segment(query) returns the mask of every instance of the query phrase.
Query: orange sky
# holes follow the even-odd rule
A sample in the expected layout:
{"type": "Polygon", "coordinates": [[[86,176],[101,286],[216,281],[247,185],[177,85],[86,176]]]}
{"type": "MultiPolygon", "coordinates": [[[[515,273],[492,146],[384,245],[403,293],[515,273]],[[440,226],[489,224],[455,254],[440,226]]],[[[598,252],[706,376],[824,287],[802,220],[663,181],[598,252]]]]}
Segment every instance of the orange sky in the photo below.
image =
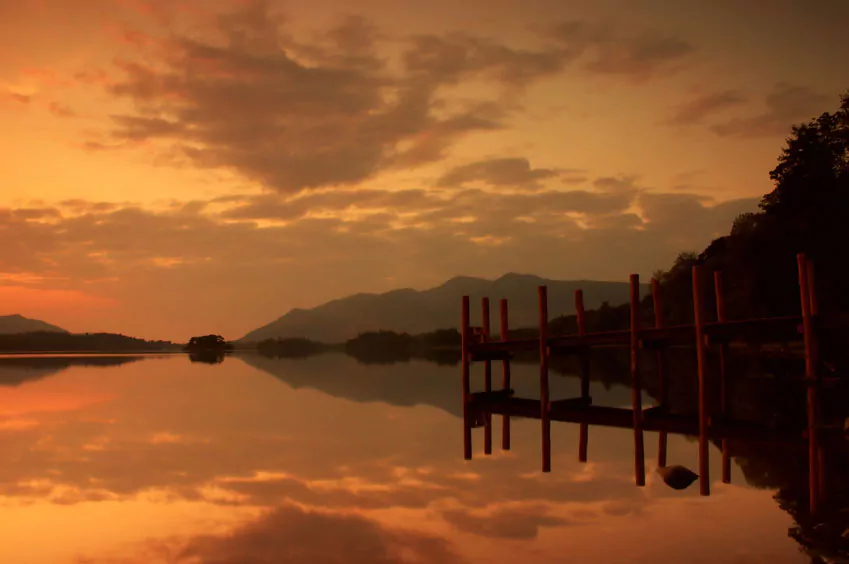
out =
{"type": "Polygon", "coordinates": [[[73,331],[117,331],[149,338],[185,339],[192,334],[217,332],[234,339],[295,307],[309,307],[349,293],[435,285],[456,274],[494,277],[511,270],[551,277],[617,279],[666,267],[680,250],[700,250],[771,188],[768,176],[791,125],[835,108],[848,83],[849,5],[839,0],[824,0],[812,6],[789,0],[719,1],[441,0],[411,4],[386,0],[338,1],[0,0],[0,153],[4,164],[0,195],[0,312],[35,316],[73,331]]]}

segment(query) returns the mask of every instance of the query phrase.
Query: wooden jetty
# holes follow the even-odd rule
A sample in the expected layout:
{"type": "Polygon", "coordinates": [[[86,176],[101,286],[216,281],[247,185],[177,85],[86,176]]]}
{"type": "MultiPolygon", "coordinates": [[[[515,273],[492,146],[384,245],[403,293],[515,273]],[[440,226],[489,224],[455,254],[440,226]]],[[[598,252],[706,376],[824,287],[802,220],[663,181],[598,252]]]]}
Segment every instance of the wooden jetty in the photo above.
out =
{"type": "Polygon", "coordinates": [[[500,300],[500,339],[491,339],[489,298],[482,299],[482,327],[470,326],[470,301],[467,295],[462,298],[462,380],[465,460],[472,459],[472,428],[484,426],[484,454],[491,454],[493,414],[502,416],[502,449],[510,449],[510,418],[517,417],[539,419],[541,423],[542,447],[541,465],[543,472],[551,472],[551,421],[580,424],[579,461],[586,462],[589,425],[634,429],[635,482],[639,486],[645,486],[644,431],[659,432],[658,464],[665,467],[667,434],[698,436],[700,494],[710,495],[709,445],[711,440],[720,440],[722,447],[722,482],[730,483],[730,463],[727,440],[733,438],[756,440],[806,441],[808,446],[810,513],[816,513],[823,498],[818,411],[818,390],[825,381],[818,369],[817,338],[831,327],[845,325],[845,316],[825,315],[817,308],[813,264],[801,253],[797,258],[801,315],[741,320],[727,320],[721,273],[716,271],[713,278],[716,301],[716,321],[707,322],[702,297],[704,274],[699,265],[692,268],[694,322],[690,325],[666,326],[662,317],[660,286],[655,280],[652,284],[655,322],[652,327],[640,327],[639,275],[630,276],[630,329],[617,331],[586,332],[582,290],[575,292],[576,334],[548,336],[548,296],[546,286],[539,287],[539,337],[535,339],[510,339],[507,300],[500,300]],[[792,433],[777,431],[765,425],[735,420],[729,416],[726,359],[728,343],[736,340],[767,342],[801,340],[805,348],[805,380],[807,391],[807,427],[792,433]],[[599,346],[629,347],[632,405],[630,409],[595,405],[590,395],[588,351],[599,346]],[[693,415],[672,414],[668,408],[664,350],[671,345],[692,345],[695,350],[698,378],[698,413],[693,415]],[[511,387],[510,360],[514,352],[535,350],[539,352],[540,400],[515,397],[511,387]],[[549,360],[552,355],[580,355],[580,395],[573,398],[551,399],[549,389],[549,360]],[[655,355],[659,381],[659,405],[644,409],[641,403],[640,359],[646,352],[655,355]],[[710,411],[708,392],[717,375],[709,373],[707,359],[709,349],[719,354],[720,408],[718,414],[710,411]],[[485,383],[483,391],[472,393],[470,379],[472,362],[484,362],[485,383]],[[503,373],[501,390],[492,390],[492,361],[501,361],[503,373]]]}

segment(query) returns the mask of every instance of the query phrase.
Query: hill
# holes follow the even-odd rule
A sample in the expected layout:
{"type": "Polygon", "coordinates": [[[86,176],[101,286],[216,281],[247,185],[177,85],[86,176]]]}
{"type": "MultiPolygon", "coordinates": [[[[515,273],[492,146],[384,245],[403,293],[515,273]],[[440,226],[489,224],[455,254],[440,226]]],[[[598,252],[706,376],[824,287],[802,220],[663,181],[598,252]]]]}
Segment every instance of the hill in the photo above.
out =
{"type": "Polygon", "coordinates": [[[69,333],[66,330],[42,321],[33,319],[26,318],[18,314],[0,316],[0,334],[12,334],[40,332],[69,333]]]}
{"type": "Polygon", "coordinates": [[[119,334],[103,333],[80,334],[60,333],[53,331],[40,331],[36,332],[0,335],[0,352],[136,352],[173,351],[180,350],[179,346],[167,341],[148,341],[119,334]]]}
{"type": "MultiPolygon", "coordinates": [[[[400,289],[381,294],[359,294],[331,301],[312,309],[293,309],[278,319],[245,335],[240,342],[257,342],[273,338],[301,338],[330,343],[348,340],[364,332],[382,330],[402,333],[419,334],[442,329],[459,327],[461,296],[470,295],[472,303],[472,324],[480,324],[480,300],[487,295],[491,300],[493,331],[498,327],[498,300],[506,297],[510,302],[510,327],[535,326],[538,322],[537,287],[545,284],[549,289],[549,318],[574,313],[574,290],[583,288],[585,307],[596,308],[607,302],[614,306],[629,300],[629,286],[627,282],[575,281],[550,280],[531,275],[509,273],[495,280],[467,277],[456,277],[437,287],[422,291],[400,289]]],[[[642,292],[648,291],[645,285],[642,292]]]]}

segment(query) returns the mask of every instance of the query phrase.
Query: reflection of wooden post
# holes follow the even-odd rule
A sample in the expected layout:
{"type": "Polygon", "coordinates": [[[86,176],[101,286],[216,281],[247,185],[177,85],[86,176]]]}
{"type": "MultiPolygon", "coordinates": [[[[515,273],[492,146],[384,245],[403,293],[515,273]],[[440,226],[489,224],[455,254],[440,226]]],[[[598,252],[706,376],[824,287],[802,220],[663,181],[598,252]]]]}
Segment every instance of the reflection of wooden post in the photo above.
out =
{"type": "MultiPolygon", "coordinates": [[[[490,305],[488,297],[482,298],[482,333],[484,343],[490,341],[490,305]]],[[[488,409],[484,415],[484,423],[485,427],[484,432],[484,455],[491,455],[492,451],[492,417],[491,413],[488,409]]],[[[485,370],[484,385],[485,391],[488,395],[492,390],[492,379],[491,360],[487,358],[484,362],[484,372],[485,370]]]]}
{"type": "MultiPolygon", "coordinates": [[[[503,342],[509,339],[508,306],[507,299],[500,299],[500,337],[503,342]]],[[[510,416],[506,414],[502,416],[502,450],[510,450],[510,416]]],[[[502,361],[503,376],[502,389],[506,391],[510,389],[511,385],[510,359],[505,357],[502,361]]]]}
{"type": "MultiPolygon", "coordinates": [[[[664,362],[665,364],[664,352],[662,348],[658,348],[656,352],[656,358],[658,381],[658,391],[659,403],[662,409],[662,413],[666,413],[668,404],[667,399],[667,388],[664,362]]],[[[663,313],[659,280],[653,278],[651,285],[655,323],[655,327],[659,329],[664,326],[663,313]]],[[[658,467],[665,467],[667,462],[667,434],[664,430],[659,432],[658,455],[658,467]]]]}
{"type": "Polygon", "coordinates": [[[812,305],[808,266],[805,255],[801,252],[797,257],[800,293],[801,311],[803,326],[805,353],[805,376],[807,388],[807,422],[809,469],[809,495],[810,511],[812,515],[817,513],[819,508],[819,462],[817,429],[816,364],[816,347],[813,329],[812,316],[812,305]]]}
{"type": "MultiPolygon", "coordinates": [[[[811,313],[812,319],[815,319],[818,314],[818,303],[815,271],[813,261],[806,259],[806,265],[811,313]]],[[[824,503],[827,498],[826,493],[826,473],[827,465],[823,463],[824,453],[822,447],[818,442],[818,491],[820,503],[824,503]]],[[[815,336],[813,340],[814,360],[815,368],[819,361],[819,344],[815,336]]],[[[819,395],[817,394],[815,410],[818,420],[821,415],[821,408],[819,395]]],[[[815,371],[817,382],[821,384],[821,374],[815,371]]]]}
{"type": "Polygon", "coordinates": [[[542,432],[542,472],[551,472],[550,428],[550,407],[548,365],[548,319],[547,286],[539,286],[538,290],[539,314],[540,394],[541,424],[542,432]]]}
{"type": "Polygon", "coordinates": [[[640,319],[639,296],[639,275],[633,273],[630,277],[630,355],[631,359],[630,366],[632,389],[632,401],[634,436],[635,452],[635,478],[637,486],[645,486],[644,440],[642,425],[642,406],[641,397],[642,389],[639,368],[639,327],[640,319]]]}
{"type": "Polygon", "coordinates": [[[470,358],[469,349],[470,327],[470,305],[469,296],[462,296],[461,331],[462,377],[462,399],[464,430],[464,459],[469,461],[472,457],[472,442],[471,423],[469,411],[470,383],[470,358]]]}
{"type": "MultiPolygon", "coordinates": [[[[579,354],[580,367],[581,389],[581,397],[585,399],[589,397],[590,380],[588,351],[582,347],[579,354]]],[[[575,307],[578,330],[578,334],[582,336],[586,334],[585,313],[583,298],[583,293],[581,289],[575,290],[575,307]]],[[[580,423],[579,446],[579,462],[587,462],[588,440],[588,424],[584,422],[580,423]]]]}
{"type": "MultiPolygon", "coordinates": [[[[723,341],[719,347],[720,375],[720,388],[721,414],[723,419],[727,420],[729,408],[728,404],[729,400],[729,394],[726,367],[728,349],[727,345],[723,341]]],[[[714,281],[717,321],[721,323],[727,321],[722,275],[720,271],[714,271],[714,281]]],[[[728,450],[728,440],[723,438],[721,442],[722,452],[722,463],[721,478],[723,483],[731,483],[731,478],[730,474],[731,470],[730,457],[728,450]]]]}
{"type": "Polygon", "coordinates": [[[694,306],[694,321],[698,367],[699,443],[700,494],[705,496],[710,494],[709,457],[708,416],[707,389],[706,383],[707,373],[707,364],[702,303],[701,280],[701,270],[699,266],[693,266],[692,273],[692,287],[694,306]]]}

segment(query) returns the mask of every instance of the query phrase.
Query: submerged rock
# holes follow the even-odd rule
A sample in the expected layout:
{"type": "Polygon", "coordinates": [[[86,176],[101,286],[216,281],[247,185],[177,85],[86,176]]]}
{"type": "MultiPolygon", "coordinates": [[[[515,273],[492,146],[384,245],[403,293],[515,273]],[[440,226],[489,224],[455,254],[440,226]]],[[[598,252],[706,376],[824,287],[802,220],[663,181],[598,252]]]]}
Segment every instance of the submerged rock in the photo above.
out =
{"type": "Polygon", "coordinates": [[[667,485],[676,490],[683,490],[690,486],[699,476],[690,470],[680,465],[674,465],[672,466],[658,467],[656,471],[667,485]]]}

